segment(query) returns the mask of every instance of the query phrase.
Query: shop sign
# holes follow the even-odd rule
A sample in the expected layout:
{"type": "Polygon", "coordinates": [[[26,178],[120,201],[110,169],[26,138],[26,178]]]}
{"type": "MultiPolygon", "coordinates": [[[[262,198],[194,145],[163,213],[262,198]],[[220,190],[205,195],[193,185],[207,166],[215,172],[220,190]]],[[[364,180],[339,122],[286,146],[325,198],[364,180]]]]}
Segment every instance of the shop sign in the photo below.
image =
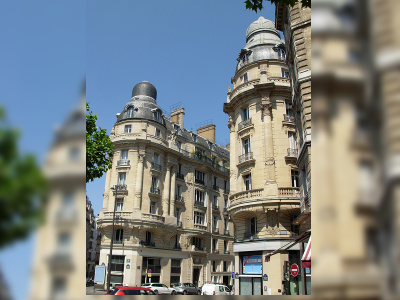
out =
{"type": "Polygon", "coordinates": [[[262,256],[260,255],[255,255],[251,256],[243,256],[243,274],[262,274],[262,256]]]}

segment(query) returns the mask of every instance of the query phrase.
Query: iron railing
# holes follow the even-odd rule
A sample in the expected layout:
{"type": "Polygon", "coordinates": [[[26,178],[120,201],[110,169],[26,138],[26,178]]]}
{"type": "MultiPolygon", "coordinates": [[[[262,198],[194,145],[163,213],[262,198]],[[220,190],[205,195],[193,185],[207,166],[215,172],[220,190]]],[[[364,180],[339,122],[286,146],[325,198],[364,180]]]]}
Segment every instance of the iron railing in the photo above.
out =
{"type": "Polygon", "coordinates": [[[252,152],[248,152],[248,153],[243,154],[239,156],[239,163],[240,163],[254,159],[253,158],[253,154],[252,152]]]}
{"type": "Polygon", "coordinates": [[[294,116],[292,115],[288,115],[284,114],[283,117],[284,115],[284,121],[287,122],[294,122],[294,116]]]}
{"type": "Polygon", "coordinates": [[[297,157],[298,153],[298,150],[297,149],[289,148],[287,150],[287,156],[292,157],[297,157]]]}
{"type": "Polygon", "coordinates": [[[151,187],[150,189],[150,193],[156,194],[160,195],[160,189],[159,188],[151,187]]]}
{"type": "Polygon", "coordinates": [[[251,118],[248,119],[239,123],[238,126],[238,130],[240,130],[253,125],[251,118]]]}
{"type": "Polygon", "coordinates": [[[125,166],[130,165],[130,160],[126,159],[121,159],[117,161],[117,166],[125,166]]]}
{"type": "Polygon", "coordinates": [[[180,173],[176,173],[176,177],[180,179],[184,180],[184,175],[180,173]]]}
{"type": "Polygon", "coordinates": [[[183,202],[184,201],[184,197],[179,195],[175,195],[175,199],[176,201],[180,201],[183,202]]]}
{"type": "Polygon", "coordinates": [[[151,163],[151,168],[154,169],[162,171],[161,170],[161,165],[154,162],[151,163]]]}
{"type": "Polygon", "coordinates": [[[191,153],[185,150],[181,149],[179,151],[186,157],[204,162],[208,164],[214,168],[215,169],[222,172],[229,174],[229,169],[225,167],[220,165],[211,159],[199,153],[191,153]]]}
{"type": "Polygon", "coordinates": [[[220,188],[216,185],[213,185],[213,190],[214,190],[218,191],[219,189],[220,188]]]}

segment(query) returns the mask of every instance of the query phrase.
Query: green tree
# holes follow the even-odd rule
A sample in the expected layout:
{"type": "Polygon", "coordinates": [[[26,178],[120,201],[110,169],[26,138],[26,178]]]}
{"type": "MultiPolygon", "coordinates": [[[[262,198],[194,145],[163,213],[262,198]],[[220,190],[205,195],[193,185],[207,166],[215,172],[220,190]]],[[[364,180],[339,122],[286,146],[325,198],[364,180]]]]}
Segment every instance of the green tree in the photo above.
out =
{"type": "Polygon", "coordinates": [[[105,129],[102,129],[96,126],[96,122],[98,118],[96,113],[94,116],[89,107],[89,103],[86,103],[86,111],[88,112],[86,116],[86,182],[92,181],[96,178],[100,178],[112,165],[112,161],[111,159],[114,153],[113,149],[113,145],[105,129]]]}
{"type": "Polygon", "coordinates": [[[311,0],[247,0],[244,2],[246,5],[246,9],[253,10],[256,12],[259,10],[260,12],[263,8],[263,1],[269,1],[274,4],[280,4],[294,6],[296,3],[301,2],[303,6],[307,7],[311,7],[311,0]]]}
{"type": "Polygon", "coordinates": [[[4,109],[0,107],[0,248],[15,241],[27,237],[38,225],[44,221],[44,207],[46,200],[47,183],[44,176],[33,155],[29,154],[23,155],[19,153],[17,144],[19,136],[19,131],[10,127],[7,121],[4,109]]]}

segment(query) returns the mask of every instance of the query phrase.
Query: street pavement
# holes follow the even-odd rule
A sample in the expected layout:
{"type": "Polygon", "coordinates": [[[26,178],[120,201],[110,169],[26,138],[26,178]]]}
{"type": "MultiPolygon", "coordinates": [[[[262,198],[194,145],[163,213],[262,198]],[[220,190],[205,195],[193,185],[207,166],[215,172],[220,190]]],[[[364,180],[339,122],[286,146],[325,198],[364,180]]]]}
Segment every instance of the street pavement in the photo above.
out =
{"type": "Polygon", "coordinates": [[[95,290],[93,286],[86,287],[86,295],[105,295],[106,293],[107,292],[102,289],[103,288],[102,285],[96,285],[95,290]]]}

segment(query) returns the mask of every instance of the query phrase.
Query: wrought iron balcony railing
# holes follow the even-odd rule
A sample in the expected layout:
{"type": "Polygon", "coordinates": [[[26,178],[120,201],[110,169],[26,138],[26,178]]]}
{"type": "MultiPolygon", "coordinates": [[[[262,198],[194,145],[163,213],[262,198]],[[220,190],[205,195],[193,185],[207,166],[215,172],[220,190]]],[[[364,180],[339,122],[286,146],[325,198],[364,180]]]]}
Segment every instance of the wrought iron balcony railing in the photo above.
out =
{"type": "Polygon", "coordinates": [[[219,210],[219,206],[217,204],[213,204],[212,207],[213,210],[219,210]]]}
{"type": "Polygon", "coordinates": [[[195,201],[194,204],[195,206],[204,207],[205,207],[205,202],[203,201],[195,201]]]}
{"type": "Polygon", "coordinates": [[[238,130],[240,131],[242,129],[249,127],[253,125],[251,118],[248,119],[239,123],[238,126],[238,130]]]}
{"type": "Polygon", "coordinates": [[[195,182],[200,184],[205,185],[204,180],[199,179],[195,178],[195,182]]]}
{"type": "Polygon", "coordinates": [[[284,121],[287,122],[294,122],[294,116],[292,115],[288,115],[284,114],[283,117],[284,115],[284,121]]]}
{"type": "Polygon", "coordinates": [[[298,153],[298,150],[297,149],[289,148],[287,150],[287,156],[290,157],[297,157],[298,153]]]}
{"type": "Polygon", "coordinates": [[[239,156],[239,163],[242,163],[246,161],[253,160],[253,154],[252,152],[248,152],[248,153],[243,154],[239,156]]]}
{"type": "Polygon", "coordinates": [[[184,180],[184,175],[180,173],[177,173],[176,176],[178,178],[184,180]]]}
{"type": "Polygon", "coordinates": [[[150,189],[150,193],[156,194],[160,195],[160,189],[159,188],[151,187],[150,189]]]}
{"type": "Polygon", "coordinates": [[[214,190],[218,191],[219,189],[220,188],[216,185],[213,185],[213,190],[214,190]]]}
{"type": "Polygon", "coordinates": [[[151,163],[151,168],[154,169],[162,171],[161,170],[161,165],[154,162],[151,163]]]}
{"type": "Polygon", "coordinates": [[[175,200],[178,201],[183,202],[184,201],[184,197],[179,195],[175,195],[175,200]]]}
{"type": "Polygon", "coordinates": [[[130,165],[130,160],[126,159],[121,159],[117,161],[117,166],[126,166],[130,165]]]}

